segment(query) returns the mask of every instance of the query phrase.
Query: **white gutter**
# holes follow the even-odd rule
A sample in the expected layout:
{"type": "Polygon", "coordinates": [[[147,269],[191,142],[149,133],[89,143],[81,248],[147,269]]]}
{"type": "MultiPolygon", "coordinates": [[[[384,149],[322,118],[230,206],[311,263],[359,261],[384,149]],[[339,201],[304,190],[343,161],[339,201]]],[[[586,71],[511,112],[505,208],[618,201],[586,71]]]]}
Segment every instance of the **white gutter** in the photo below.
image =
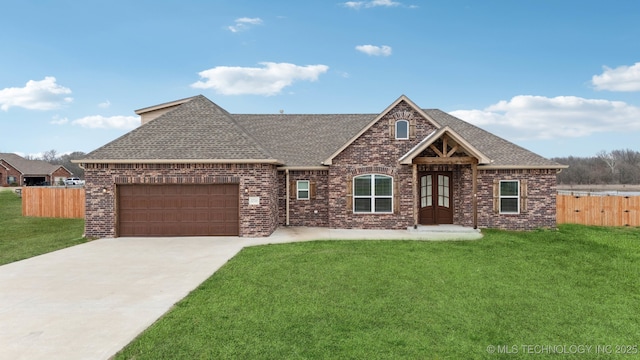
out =
{"type": "Polygon", "coordinates": [[[203,164],[257,164],[255,163],[280,165],[282,162],[276,159],[102,159],[98,160],[86,159],[79,159],[77,160],[71,160],[72,163],[83,164],[203,164]]]}
{"type": "Polygon", "coordinates": [[[281,166],[276,169],[279,171],[283,170],[302,171],[306,171],[327,170],[330,168],[327,166],[281,166]]]}
{"type": "Polygon", "coordinates": [[[534,166],[502,165],[486,165],[478,164],[478,170],[496,170],[519,169],[524,169],[528,170],[537,169],[564,169],[570,167],[566,165],[545,165],[534,166]]]}

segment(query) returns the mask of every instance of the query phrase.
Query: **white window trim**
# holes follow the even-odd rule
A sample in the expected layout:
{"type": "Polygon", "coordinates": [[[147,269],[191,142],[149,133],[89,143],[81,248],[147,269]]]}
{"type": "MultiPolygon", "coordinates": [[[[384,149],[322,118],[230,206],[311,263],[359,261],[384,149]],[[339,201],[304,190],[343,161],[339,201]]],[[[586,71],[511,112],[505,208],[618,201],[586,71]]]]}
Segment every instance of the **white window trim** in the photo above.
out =
{"type": "Polygon", "coordinates": [[[352,212],[355,214],[392,214],[394,207],[394,179],[392,176],[381,174],[360,174],[352,178],[352,212]],[[391,179],[391,195],[377,196],[375,194],[375,176],[382,176],[391,179]],[[371,176],[371,195],[367,196],[356,196],[356,192],[355,187],[356,183],[355,179],[359,177],[364,177],[367,176],[371,176]],[[375,198],[391,198],[391,206],[390,211],[375,211],[375,198]],[[356,211],[356,199],[364,199],[370,199],[371,203],[371,212],[360,211],[356,211]]]}
{"type": "Polygon", "coordinates": [[[296,185],[296,199],[299,200],[310,200],[310,181],[308,180],[297,180],[296,185]],[[305,191],[307,192],[307,196],[306,198],[302,197],[300,197],[300,191],[305,191]],[[300,189],[300,184],[302,183],[306,183],[307,185],[307,189],[300,189]]]}
{"type": "Polygon", "coordinates": [[[402,119],[400,119],[395,122],[395,139],[398,140],[408,140],[409,138],[409,130],[410,124],[408,120],[402,119]],[[401,121],[402,122],[406,123],[406,129],[407,129],[406,133],[406,137],[399,137],[398,134],[398,125],[401,121]]]}
{"type": "Polygon", "coordinates": [[[520,180],[500,180],[499,184],[498,193],[498,198],[499,214],[512,215],[520,214],[520,180]],[[501,192],[501,184],[504,182],[517,182],[517,194],[513,195],[503,196],[501,192]],[[515,198],[517,202],[517,212],[506,212],[502,210],[502,199],[512,199],[515,198]]]}

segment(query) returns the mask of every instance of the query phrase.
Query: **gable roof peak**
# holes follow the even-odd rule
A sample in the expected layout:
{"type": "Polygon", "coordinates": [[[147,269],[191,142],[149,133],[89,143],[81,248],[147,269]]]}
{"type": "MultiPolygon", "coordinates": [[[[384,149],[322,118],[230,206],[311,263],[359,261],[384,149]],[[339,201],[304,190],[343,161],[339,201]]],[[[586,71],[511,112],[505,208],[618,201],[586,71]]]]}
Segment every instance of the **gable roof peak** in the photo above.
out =
{"type": "Polygon", "coordinates": [[[149,112],[158,110],[166,108],[174,107],[190,101],[199,97],[206,98],[202,95],[197,95],[190,97],[171,101],[163,103],[150,106],[135,110],[134,111],[137,115],[141,115],[149,112]]]}
{"type": "Polygon", "coordinates": [[[489,157],[471,144],[458,133],[448,126],[444,126],[428,135],[408,152],[399,159],[400,164],[410,165],[415,157],[416,157],[436,141],[446,135],[447,135],[463,148],[462,149],[470,155],[477,159],[479,164],[489,164],[493,161],[489,157]]]}
{"type": "Polygon", "coordinates": [[[430,122],[439,130],[442,126],[437,121],[418,106],[405,95],[403,94],[386,108],[359,132],[354,136],[322,163],[325,165],[331,165],[333,159],[375,124],[388,114],[402,102],[406,103],[417,113],[422,117],[430,122]]]}

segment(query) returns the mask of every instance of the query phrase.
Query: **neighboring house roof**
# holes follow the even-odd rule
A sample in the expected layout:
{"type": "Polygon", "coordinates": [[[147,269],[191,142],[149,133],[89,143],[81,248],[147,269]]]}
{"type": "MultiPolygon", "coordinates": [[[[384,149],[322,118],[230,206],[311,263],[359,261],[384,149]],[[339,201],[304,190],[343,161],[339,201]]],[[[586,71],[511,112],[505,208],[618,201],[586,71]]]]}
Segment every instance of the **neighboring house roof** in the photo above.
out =
{"type": "Polygon", "coordinates": [[[3,160],[18,171],[24,176],[41,176],[50,175],[63,166],[50,164],[41,160],[29,160],[12,153],[0,153],[0,160],[3,160]]]}
{"type": "MultiPolygon", "coordinates": [[[[73,162],[96,163],[121,162],[153,163],[168,162],[258,162],[282,164],[288,167],[322,167],[324,161],[333,158],[401,101],[406,101],[421,115],[433,123],[437,129],[447,128],[450,134],[465,142],[468,149],[481,159],[482,167],[520,168],[524,167],[541,168],[564,168],[564,166],[540,156],[488,132],[439,110],[418,108],[403,95],[380,114],[230,114],[203,96],[199,96],[178,101],[186,101],[175,108],[89,154],[84,159],[73,162]]],[[[144,109],[162,109],[161,104],[144,109]]],[[[176,102],[164,103],[174,106],[176,102]]]]}

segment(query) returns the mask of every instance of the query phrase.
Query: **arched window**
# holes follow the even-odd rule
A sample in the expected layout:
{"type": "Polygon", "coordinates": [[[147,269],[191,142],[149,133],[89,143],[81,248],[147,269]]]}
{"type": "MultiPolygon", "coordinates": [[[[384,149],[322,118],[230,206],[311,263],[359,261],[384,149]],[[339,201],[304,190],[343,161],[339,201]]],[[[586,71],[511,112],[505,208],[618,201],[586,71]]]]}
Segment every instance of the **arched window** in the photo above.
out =
{"type": "Polygon", "coordinates": [[[395,131],[396,139],[409,139],[409,122],[406,120],[397,120],[395,124],[395,131]]]}
{"type": "Polygon", "coordinates": [[[353,202],[354,206],[353,211],[356,213],[393,213],[393,178],[390,176],[374,174],[368,175],[362,175],[354,177],[353,182],[353,202]]]}

